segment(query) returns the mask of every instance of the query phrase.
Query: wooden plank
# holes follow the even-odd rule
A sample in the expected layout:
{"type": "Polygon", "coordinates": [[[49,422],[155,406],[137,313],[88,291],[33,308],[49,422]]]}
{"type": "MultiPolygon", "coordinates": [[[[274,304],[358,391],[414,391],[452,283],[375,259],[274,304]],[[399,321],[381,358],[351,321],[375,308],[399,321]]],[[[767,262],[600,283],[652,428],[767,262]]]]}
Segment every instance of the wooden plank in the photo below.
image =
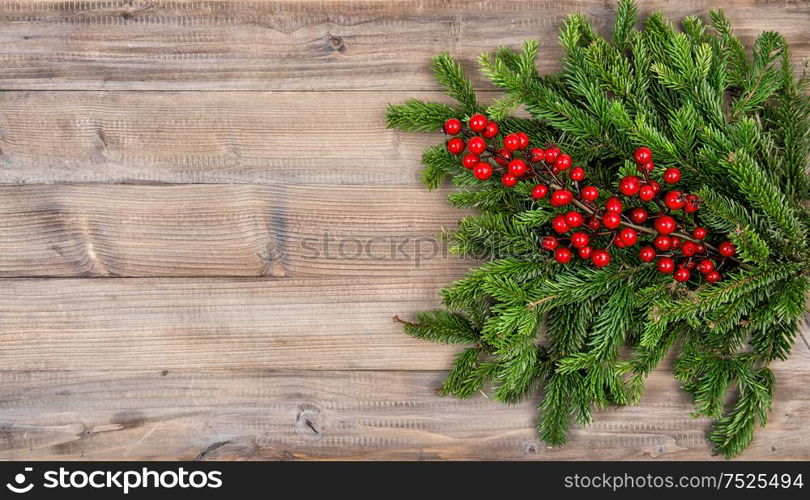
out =
{"type": "Polygon", "coordinates": [[[383,278],[305,279],[103,279],[0,280],[0,367],[11,370],[116,370],[124,367],[163,370],[214,368],[247,369],[320,369],[359,370],[390,369],[410,370],[441,369],[449,365],[456,348],[427,343],[404,335],[400,326],[391,322],[394,313],[409,317],[416,311],[438,306],[440,289],[448,281],[441,277],[408,278],[391,276],[383,278]]]}
{"type": "Polygon", "coordinates": [[[35,185],[0,188],[0,277],[75,276],[94,277],[207,276],[328,277],[351,276],[431,276],[448,281],[462,274],[471,263],[448,254],[446,245],[437,240],[443,227],[454,227],[460,212],[447,206],[446,191],[429,193],[423,187],[337,186],[183,185],[165,186],[117,185],[35,185]]]}
{"type": "MultiPolygon", "coordinates": [[[[113,279],[70,279],[0,280],[0,312],[0,365],[5,370],[59,370],[114,371],[125,368],[161,371],[220,369],[243,370],[440,370],[448,368],[458,347],[433,344],[406,336],[391,319],[395,313],[410,319],[415,312],[439,306],[439,289],[447,283],[440,277],[390,277],[379,278],[309,279],[113,279]]],[[[806,345],[799,340],[790,362],[805,369],[810,356],[806,345]]]]}
{"type": "Polygon", "coordinates": [[[60,183],[214,183],[398,185],[417,183],[423,148],[441,141],[440,134],[405,134],[386,129],[384,113],[387,103],[398,103],[412,97],[441,101],[448,100],[441,93],[369,92],[300,93],[296,92],[1,92],[0,97],[0,184],[60,183]]]}
{"type": "MultiPolygon", "coordinates": [[[[437,372],[386,372],[148,371],[119,370],[107,372],[82,372],[0,371],[0,459],[101,460],[180,459],[224,460],[267,459],[456,459],[701,460],[710,458],[710,447],[705,438],[710,422],[690,418],[691,401],[667,372],[656,372],[649,377],[647,394],[638,406],[596,411],[594,424],[583,428],[575,426],[568,445],[553,449],[539,442],[534,427],[536,399],[510,407],[479,396],[463,401],[435,396],[442,374],[437,372]]],[[[806,388],[810,380],[810,371],[778,372],[778,397],[766,429],[758,429],[754,442],[741,458],[774,460],[809,459],[810,401],[806,388]]]]}
{"type": "MultiPolygon", "coordinates": [[[[564,16],[577,11],[587,14],[601,32],[610,32],[616,1],[586,0],[555,2],[544,0],[514,0],[506,3],[491,0],[323,1],[145,1],[141,0],[72,2],[44,0],[6,0],[0,3],[1,88],[11,89],[190,89],[367,90],[371,89],[432,90],[437,88],[428,71],[430,57],[443,49],[457,55],[472,69],[478,54],[504,44],[517,48],[526,38],[539,38],[543,46],[538,66],[544,71],[558,68],[560,53],[556,32],[564,16]]],[[[760,31],[778,29],[786,35],[799,59],[810,55],[810,36],[806,30],[810,15],[803,2],[757,0],[687,1],[650,0],[641,3],[644,14],[659,8],[676,20],[691,14],[704,15],[709,8],[724,8],[748,47],[760,31]]],[[[478,87],[488,87],[481,77],[475,77],[478,87]]]]}

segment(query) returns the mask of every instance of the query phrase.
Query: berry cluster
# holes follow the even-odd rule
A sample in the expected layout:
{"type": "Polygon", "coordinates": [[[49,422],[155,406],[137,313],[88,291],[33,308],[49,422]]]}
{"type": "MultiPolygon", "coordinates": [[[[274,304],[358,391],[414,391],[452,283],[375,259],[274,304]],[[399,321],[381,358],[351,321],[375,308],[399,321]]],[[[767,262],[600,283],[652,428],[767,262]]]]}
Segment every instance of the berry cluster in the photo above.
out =
{"type": "MultiPolygon", "coordinates": [[[[503,185],[511,189],[523,180],[535,184],[531,192],[534,201],[547,198],[550,206],[561,209],[550,222],[555,235],[542,237],[541,247],[554,253],[555,261],[565,264],[571,261],[574,252],[600,269],[611,262],[610,248],[627,248],[640,244],[639,257],[642,262],[656,261],[657,270],[665,274],[673,274],[675,281],[686,282],[692,279],[692,271],[697,269],[707,282],[714,283],[721,279],[720,268],[726,259],[734,259],[735,247],[730,241],[724,241],[715,247],[705,242],[709,232],[704,228],[688,222],[688,216],[676,221],[675,213],[692,214],[700,209],[699,197],[674,188],[667,191],[649,175],[655,170],[652,151],[646,147],[637,148],[633,156],[639,175],[625,176],[618,182],[618,196],[602,192],[593,185],[579,185],[586,177],[586,170],[580,166],[573,166],[572,158],[553,145],[534,146],[526,133],[518,132],[505,135],[499,144],[499,126],[481,114],[474,114],[465,126],[460,120],[453,118],[446,121],[444,131],[451,137],[447,142],[447,150],[454,155],[463,155],[462,163],[477,179],[485,181],[498,174],[503,185]]],[[[667,168],[660,178],[665,184],[674,185],[681,180],[681,171],[676,168],[667,168]]]]}

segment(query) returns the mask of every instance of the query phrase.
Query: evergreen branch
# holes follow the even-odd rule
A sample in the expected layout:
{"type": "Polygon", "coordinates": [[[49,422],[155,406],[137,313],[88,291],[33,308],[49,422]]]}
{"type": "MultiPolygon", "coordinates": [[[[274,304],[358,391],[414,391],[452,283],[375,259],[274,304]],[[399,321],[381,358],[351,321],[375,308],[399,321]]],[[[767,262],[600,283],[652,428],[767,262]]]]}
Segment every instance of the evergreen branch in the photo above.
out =
{"type": "Polygon", "coordinates": [[[491,377],[492,372],[485,369],[481,370],[482,365],[480,361],[481,351],[479,348],[468,348],[458,354],[453,365],[444,382],[440,391],[440,395],[452,395],[461,398],[467,398],[480,391],[483,385],[491,377]]]}
{"type": "Polygon", "coordinates": [[[480,336],[467,319],[458,313],[452,313],[442,310],[435,310],[416,313],[416,322],[408,322],[395,315],[393,321],[402,324],[405,332],[414,337],[438,343],[455,343],[466,344],[477,343],[480,336]]]}
{"type": "Polygon", "coordinates": [[[618,5],[614,24],[613,37],[613,44],[620,50],[625,50],[628,46],[631,33],[637,21],[638,9],[634,1],[627,0],[621,0],[618,5]]]}
{"type": "Polygon", "coordinates": [[[386,115],[387,127],[404,131],[413,132],[419,132],[424,131],[429,132],[440,131],[445,121],[458,113],[446,104],[421,101],[416,99],[412,99],[403,104],[397,105],[389,105],[386,111],[386,115]]]}
{"type": "Polygon", "coordinates": [[[458,101],[462,108],[464,113],[469,115],[479,110],[478,101],[472,83],[467,77],[461,65],[447,53],[441,53],[433,58],[433,68],[434,74],[437,80],[446,90],[451,97],[458,101]]]}
{"type": "Polygon", "coordinates": [[[721,454],[727,458],[731,458],[741,453],[751,442],[756,425],[764,426],[767,421],[767,414],[772,404],[774,388],[774,375],[768,368],[764,368],[754,373],[746,380],[740,380],[740,395],[735,406],[722,418],[718,419],[715,423],[709,438],[715,445],[714,454],[721,454]]]}

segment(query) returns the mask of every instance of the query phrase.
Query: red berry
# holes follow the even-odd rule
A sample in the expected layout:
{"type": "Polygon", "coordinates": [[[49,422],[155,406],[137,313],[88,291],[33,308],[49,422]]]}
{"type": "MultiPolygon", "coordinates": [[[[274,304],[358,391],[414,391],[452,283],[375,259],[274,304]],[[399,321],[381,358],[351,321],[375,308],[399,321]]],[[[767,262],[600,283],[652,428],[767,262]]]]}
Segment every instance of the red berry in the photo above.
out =
{"type": "Polygon", "coordinates": [[[701,272],[705,274],[715,271],[715,265],[713,261],[709,259],[706,259],[699,262],[696,268],[701,272]]]}
{"type": "Polygon", "coordinates": [[[698,243],[697,245],[696,243],[696,252],[697,254],[701,254],[705,253],[706,250],[704,245],[702,243],[698,243]]]}
{"type": "Polygon", "coordinates": [[[636,230],[629,228],[623,228],[619,233],[619,237],[623,243],[627,246],[632,246],[636,244],[638,237],[636,230]]]}
{"type": "Polygon", "coordinates": [[[671,242],[671,247],[674,251],[675,250],[679,249],[681,245],[681,240],[679,237],[675,236],[670,236],[671,242]]]}
{"type": "Polygon", "coordinates": [[[455,137],[449,140],[446,146],[448,151],[452,154],[457,155],[464,151],[465,146],[464,141],[460,138],[455,137]]]}
{"type": "Polygon", "coordinates": [[[618,248],[624,248],[627,246],[626,245],[621,238],[617,234],[613,239],[613,244],[618,248]]]}
{"type": "Polygon", "coordinates": [[[569,178],[572,180],[576,181],[580,181],[584,179],[585,177],[585,171],[582,167],[578,166],[573,168],[572,168],[570,172],[569,173],[569,178]]]}
{"type": "Polygon", "coordinates": [[[480,132],[484,130],[488,122],[486,117],[483,115],[478,113],[473,115],[472,115],[469,121],[469,127],[472,131],[476,132],[480,132]]]}
{"type": "Polygon", "coordinates": [[[545,157],[545,151],[541,148],[534,148],[530,150],[530,162],[535,163],[543,161],[545,157]]]}
{"type": "Polygon", "coordinates": [[[697,196],[693,195],[688,195],[686,198],[686,202],[683,208],[684,212],[690,213],[695,212],[699,209],[700,200],[697,196]]]}
{"type": "Polygon", "coordinates": [[[566,154],[561,154],[554,160],[554,167],[559,170],[562,171],[566,170],[571,167],[572,161],[571,157],[566,154]]]}
{"type": "Polygon", "coordinates": [[[584,218],[579,212],[575,211],[570,211],[565,215],[567,224],[573,228],[582,226],[584,222],[584,218]]]}
{"type": "Polygon", "coordinates": [[[641,207],[638,207],[631,210],[629,214],[631,221],[637,224],[641,224],[645,222],[648,218],[648,214],[647,210],[641,207]]]}
{"type": "Polygon", "coordinates": [[[637,168],[640,173],[645,173],[650,174],[654,169],[654,163],[651,161],[646,163],[637,165],[637,168]]]}
{"type": "Polygon", "coordinates": [[[602,249],[594,249],[591,254],[591,259],[594,265],[600,268],[605,266],[609,264],[610,260],[610,254],[606,250],[602,249]]]}
{"type": "Polygon", "coordinates": [[[656,196],[661,192],[661,185],[657,182],[653,180],[649,180],[649,185],[654,189],[656,196]]]}
{"type": "Polygon", "coordinates": [[[560,153],[560,149],[555,146],[545,149],[545,161],[550,164],[552,164],[560,153]]]}
{"type": "Polygon", "coordinates": [[[684,207],[686,203],[685,197],[681,191],[669,191],[664,197],[664,202],[667,207],[672,210],[678,210],[684,207]]]}
{"type": "Polygon", "coordinates": [[[510,151],[504,148],[502,148],[495,157],[495,162],[502,166],[507,166],[512,157],[512,155],[510,151]]]}
{"type": "Polygon", "coordinates": [[[584,247],[588,245],[590,241],[588,234],[583,231],[579,231],[572,234],[571,238],[571,242],[572,246],[579,249],[584,247]]]}
{"type": "Polygon", "coordinates": [[[594,249],[590,246],[586,246],[578,249],[578,251],[580,258],[585,259],[586,259],[590,258],[593,250],[594,249]]]}
{"type": "Polygon", "coordinates": [[[613,229],[617,228],[620,224],[621,218],[619,214],[615,212],[606,212],[602,218],[602,222],[605,227],[609,229],[613,229]]]}
{"type": "Polygon", "coordinates": [[[706,274],[705,276],[706,280],[710,283],[715,283],[721,279],[721,277],[720,273],[716,271],[712,271],[712,272],[706,274]]]}
{"type": "Polygon", "coordinates": [[[543,198],[547,195],[548,191],[548,187],[542,184],[539,184],[534,187],[532,191],[532,195],[534,199],[541,199],[543,198]]]}
{"type": "Polygon", "coordinates": [[[484,162],[480,162],[473,168],[473,173],[476,178],[480,180],[486,180],[490,178],[493,172],[492,166],[488,163],[484,162]]]}
{"type": "Polygon", "coordinates": [[[624,207],[618,197],[613,196],[607,199],[605,205],[605,211],[611,212],[620,213],[624,207]]]}
{"type": "Polygon", "coordinates": [[[619,184],[619,190],[623,195],[628,196],[632,196],[636,195],[639,191],[641,186],[640,179],[636,176],[626,176],[622,178],[619,184]]]}
{"type": "Polygon", "coordinates": [[[591,202],[597,199],[599,195],[599,191],[596,187],[592,186],[585,186],[581,192],[581,196],[583,200],[591,202]]]}
{"type": "Polygon", "coordinates": [[[504,146],[507,150],[512,151],[519,149],[520,145],[520,137],[516,134],[508,134],[504,139],[504,146]]]}
{"type": "Polygon", "coordinates": [[[599,218],[595,216],[590,216],[587,221],[586,224],[591,230],[596,231],[600,229],[601,227],[601,222],[599,218]]]}
{"type": "Polygon", "coordinates": [[[462,162],[464,167],[468,169],[472,169],[480,160],[479,156],[469,153],[463,157],[462,162]]]}
{"type": "Polygon", "coordinates": [[[560,263],[564,264],[569,262],[572,257],[572,253],[570,249],[566,247],[558,247],[555,251],[555,260],[560,263]]]}
{"type": "Polygon", "coordinates": [[[650,262],[656,258],[656,252],[654,248],[649,246],[645,246],[640,249],[639,255],[640,259],[644,262],[650,262]]]}
{"type": "Polygon", "coordinates": [[[662,215],[655,220],[654,227],[658,233],[666,235],[670,234],[676,230],[677,225],[674,219],[670,216],[666,215],[662,215]]]}
{"type": "Polygon", "coordinates": [[[567,221],[564,215],[561,214],[556,216],[552,220],[552,227],[556,232],[561,234],[566,232],[570,230],[570,226],[567,221]]]}
{"type": "Polygon", "coordinates": [[[492,138],[496,136],[499,132],[499,126],[494,122],[489,121],[481,134],[487,138],[492,138]]]}
{"type": "Polygon", "coordinates": [[[471,137],[467,143],[467,148],[470,152],[475,154],[479,154],[483,153],[486,149],[486,144],[485,140],[480,137],[471,137]]]}
{"type": "Polygon", "coordinates": [[[705,228],[698,226],[693,229],[692,234],[696,239],[701,240],[702,240],[707,236],[708,232],[705,228]]]}
{"type": "Polygon", "coordinates": [[[690,257],[696,254],[698,249],[696,244],[691,241],[687,241],[682,242],[681,249],[681,253],[685,256],[690,257]]]}
{"type": "Polygon", "coordinates": [[[501,177],[502,184],[506,187],[510,188],[515,186],[518,182],[518,178],[508,172],[501,177]]]}
{"type": "Polygon", "coordinates": [[[679,182],[681,177],[681,173],[679,169],[675,168],[669,168],[665,170],[662,178],[666,183],[670,184],[674,184],[679,182]]]}
{"type": "Polygon", "coordinates": [[[554,206],[563,206],[569,204],[573,199],[573,195],[570,190],[564,189],[559,189],[554,192],[551,197],[550,203],[554,206]]]}
{"type": "Polygon", "coordinates": [[[445,123],[443,128],[445,132],[450,135],[456,135],[461,132],[462,125],[461,121],[455,118],[450,118],[445,123]]]}
{"type": "Polygon", "coordinates": [[[518,136],[519,142],[519,149],[522,150],[528,147],[530,140],[528,135],[524,132],[517,132],[516,135],[518,136]]]}
{"type": "Polygon", "coordinates": [[[719,254],[725,257],[732,257],[735,253],[735,246],[729,241],[723,241],[718,247],[719,254]]]}
{"type": "Polygon", "coordinates": [[[683,267],[691,271],[692,270],[694,270],[696,263],[690,259],[690,260],[683,264],[683,267]]]}
{"type": "Polygon", "coordinates": [[[664,274],[670,274],[674,271],[675,265],[674,261],[668,257],[663,257],[657,261],[656,267],[658,271],[664,274]]]}
{"type": "Polygon", "coordinates": [[[541,245],[544,249],[549,250],[553,250],[557,247],[559,243],[556,237],[550,236],[545,236],[542,240],[541,245]]]}
{"type": "Polygon", "coordinates": [[[672,241],[669,236],[661,235],[657,235],[653,243],[656,249],[663,251],[666,251],[670,249],[672,245],[672,241]]]}
{"type": "Polygon", "coordinates": [[[520,159],[513,159],[508,165],[508,169],[509,173],[516,177],[520,177],[526,173],[527,167],[526,163],[520,159]]]}
{"type": "Polygon", "coordinates": [[[655,189],[649,184],[645,184],[640,187],[639,192],[639,198],[643,201],[648,202],[654,199],[656,195],[655,189]]]}
{"type": "Polygon", "coordinates": [[[652,151],[648,148],[643,146],[635,150],[634,156],[635,163],[643,165],[652,161],[652,151]]]}
{"type": "Polygon", "coordinates": [[[676,271],[675,270],[674,277],[675,281],[680,282],[685,282],[689,280],[691,275],[690,271],[685,268],[681,268],[676,271]]]}

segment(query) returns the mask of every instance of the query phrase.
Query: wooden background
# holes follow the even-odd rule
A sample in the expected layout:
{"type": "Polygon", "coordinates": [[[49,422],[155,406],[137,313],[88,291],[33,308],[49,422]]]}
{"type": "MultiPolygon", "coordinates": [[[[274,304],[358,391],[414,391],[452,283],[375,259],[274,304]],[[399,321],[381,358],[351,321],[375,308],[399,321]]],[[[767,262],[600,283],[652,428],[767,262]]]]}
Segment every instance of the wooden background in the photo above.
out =
{"type": "MultiPolygon", "coordinates": [[[[428,193],[417,183],[420,151],[439,138],[386,131],[383,116],[384,105],[411,97],[442,98],[429,72],[429,58],[439,50],[450,50],[472,69],[476,55],[501,43],[517,46],[526,38],[541,38],[540,70],[557,68],[556,31],[564,14],[580,9],[592,17],[600,30],[609,31],[615,0],[511,1],[76,1],[0,0],[0,319],[0,459],[708,459],[707,421],[690,419],[691,406],[665,366],[652,374],[641,406],[601,411],[592,427],[574,429],[569,446],[550,450],[535,438],[533,401],[510,407],[480,397],[461,402],[434,394],[455,350],[409,339],[390,318],[438,305],[438,291],[470,265],[435,251],[431,238],[458,218],[441,193],[428,193]]],[[[745,459],[810,459],[810,349],[802,337],[791,360],[777,365],[778,397],[767,429],[759,432],[745,459]]],[[[810,57],[810,1],[666,1],[641,1],[644,13],[660,8],[675,18],[723,6],[748,44],[761,30],[781,29],[799,58],[810,57]]],[[[494,92],[479,76],[475,83],[485,94],[494,92]]]]}

